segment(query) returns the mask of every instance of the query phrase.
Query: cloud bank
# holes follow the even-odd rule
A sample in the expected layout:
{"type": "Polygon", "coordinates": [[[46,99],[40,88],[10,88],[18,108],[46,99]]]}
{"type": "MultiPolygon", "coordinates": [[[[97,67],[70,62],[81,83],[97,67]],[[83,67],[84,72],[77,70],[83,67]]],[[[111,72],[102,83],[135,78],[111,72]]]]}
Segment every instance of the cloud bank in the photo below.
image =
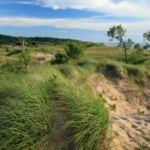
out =
{"type": "Polygon", "coordinates": [[[43,7],[50,7],[56,10],[57,9],[67,9],[67,8],[71,9],[86,10],[104,13],[109,16],[128,16],[133,17],[148,18],[146,19],[150,18],[150,1],[148,0],[118,0],[120,1],[112,0],[68,0],[33,0],[31,1],[27,0],[25,1],[17,0],[15,1],[19,3],[30,4],[35,4],[40,5],[43,7]]]}
{"type": "Polygon", "coordinates": [[[63,18],[45,19],[37,18],[24,18],[22,17],[18,18],[0,17],[0,26],[10,26],[23,27],[27,27],[44,26],[48,26],[65,29],[82,29],[100,31],[105,31],[109,30],[109,28],[115,25],[119,25],[122,24],[123,28],[126,29],[128,30],[126,31],[146,31],[150,29],[150,21],[142,21],[130,22],[112,21],[104,20],[93,18],[81,18],[77,19],[63,18]]]}

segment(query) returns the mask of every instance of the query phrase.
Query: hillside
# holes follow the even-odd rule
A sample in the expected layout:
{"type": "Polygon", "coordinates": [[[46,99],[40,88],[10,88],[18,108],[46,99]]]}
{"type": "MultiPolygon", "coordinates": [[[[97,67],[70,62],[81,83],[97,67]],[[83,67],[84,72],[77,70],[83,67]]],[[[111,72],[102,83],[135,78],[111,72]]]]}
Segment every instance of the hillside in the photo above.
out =
{"type": "Polygon", "coordinates": [[[21,46],[7,46],[10,50],[6,52],[6,46],[3,45],[0,49],[0,71],[4,68],[4,72],[1,72],[0,79],[0,148],[14,150],[23,150],[27,149],[36,150],[57,150],[61,149],[72,150],[78,149],[79,150],[125,150],[129,149],[134,150],[150,149],[150,121],[149,117],[150,113],[150,65],[150,52],[144,49],[138,58],[136,55],[136,50],[128,49],[127,54],[129,62],[128,65],[125,61],[124,49],[120,48],[110,47],[101,44],[82,42],[81,41],[85,54],[81,59],[77,60],[70,59],[68,63],[64,64],[57,64],[53,65],[49,62],[55,58],[56,51],[60,54],[66,54],[64,48],[67,43],[52,45],[40,45],[31,47],[25,46],[28,57],[30,60],[27,68],[24,67],[21,57],[21,46]]]}

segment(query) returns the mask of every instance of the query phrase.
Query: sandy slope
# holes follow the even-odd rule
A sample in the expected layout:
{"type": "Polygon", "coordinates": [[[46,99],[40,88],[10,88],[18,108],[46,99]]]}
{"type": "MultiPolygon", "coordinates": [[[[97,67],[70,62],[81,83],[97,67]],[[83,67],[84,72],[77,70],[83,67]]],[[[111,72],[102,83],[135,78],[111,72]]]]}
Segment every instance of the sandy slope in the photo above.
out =
{"type": "Polygon", "coordinates": [[[113,104],[116,104],[116,111],[111,111],[110,109],[110,116],[112,119],[112,123],[113,131],[115,131],[116,135],[116,137],[112,143],[113,148],[111,149],[116,150],[135,150],[138,145],[136,141],[147,144],[150,146],[150,91],[145,89],[144,94],[138,90],[136,86],[132,85],[129,81],[125,80],[120,80],[110,77],[106,77],[97,73],[97,74],[92,75],[88,80],[89,84],[92,85],[93,92],[95,93],[96,97],[98,97],[98,95],[104,91],[103,97],[107,100],[106,107],[111,108],[113,104]],[[137,111],[138,107],[141,111],[145,111],[145,113],[141,116],[138,115],[137,111]]]}

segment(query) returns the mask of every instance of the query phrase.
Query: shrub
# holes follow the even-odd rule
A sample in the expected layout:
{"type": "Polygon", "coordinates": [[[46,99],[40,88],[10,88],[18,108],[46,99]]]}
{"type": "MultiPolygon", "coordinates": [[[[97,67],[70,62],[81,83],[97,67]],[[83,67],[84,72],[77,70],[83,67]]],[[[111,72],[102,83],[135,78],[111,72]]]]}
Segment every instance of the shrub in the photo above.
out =
{"type": "Polygon", "coordinates": [[[55,58],[55,60],[51,60],[51,64],[53,65],[54,64],[63,64],[68,63],[68,59],[69,60],[67,56],[64,54],[60,53],[56,53],[55,58]]]}
{"type": "Polygon", "coordinates": [[[68,43],[67,47],[65,47],[65,51],[68,57],[75,60],[75,59],[79,59],[80,58],[83,56],[84,56],[84,50],[82,45],[81,44],[77,44],[73,42],[69,42],[71,43],[68,43]]]}
{"type": "Polygon", "coordinates": [[[15,50],[11,52],[6,55],[6,56],[10,56],[21,53],[23,51],[21,50],[15,50]]]}
{"type": "Polygon", "coordinates": [[[113,104],[112,108],[110,109],[116,111],[116,104],[113,104]]]}
{"type": "Polygon", "coordinates": [[[104,43],[100,43],[100,46],[105,46],[105,44],[104,43]]]}
{"type": "Polygon", "coordinates": [[[10,52],[9,48],[6,48],[6,52],[10,52]]]}

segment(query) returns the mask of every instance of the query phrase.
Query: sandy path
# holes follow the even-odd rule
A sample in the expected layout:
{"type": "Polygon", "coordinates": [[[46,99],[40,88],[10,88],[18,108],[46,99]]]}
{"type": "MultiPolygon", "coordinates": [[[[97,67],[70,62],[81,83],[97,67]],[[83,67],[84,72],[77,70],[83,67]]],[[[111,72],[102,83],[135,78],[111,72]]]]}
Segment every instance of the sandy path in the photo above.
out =
{"type": "MultiPolygon", "coordinates": [[[[89,84],[92,85],[93,92],[94,92],[96,97],[98,97],[98,95],[104,91],[103,97],[105,98],[107,102],[105,105],[110,109],[111,109],[112,105],[116,103],[116,111],[110,111],[110,116],[112,119],[112,127],[116,134],[116,137],[112,143],[113,148],[111,149],[116,150],[133,150],[137,148],[135,147],[138,147],[136,140],[142,143],[148,144],[150,146],[150,135],[150,105],[148,101],[150,102],[150,99],[147,99],[136,88],[130,85],[128,81],[121,81],[117,84],[118,81],[113,78],[107,78],[101,74],[101,76],[97,75],[99,74],[93,74],[88,80],[89,84]],[[141,111],[145,111],[145,113],[141,116],[138,115],[137,111],[138,107],[141,111]],[[146,100],[145,101],[146,106],[141,105],[141,102],[143,105],[142,99],[146,100]]],[[[150,96],[150,92],[148,90],[147,93],[147,98],[150,96]]]]}

